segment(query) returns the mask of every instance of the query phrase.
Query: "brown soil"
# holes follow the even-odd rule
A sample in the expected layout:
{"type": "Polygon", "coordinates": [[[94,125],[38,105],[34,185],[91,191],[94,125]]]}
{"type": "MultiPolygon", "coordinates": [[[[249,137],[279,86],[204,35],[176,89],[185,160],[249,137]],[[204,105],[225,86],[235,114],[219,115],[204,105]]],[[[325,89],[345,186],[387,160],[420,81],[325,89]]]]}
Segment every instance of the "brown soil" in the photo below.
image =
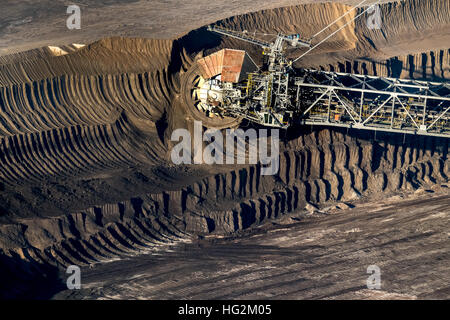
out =
{"type": "MultiPolygon", "coordinates": [[[[29,291],[31,287],[49,279],[58,284],[58,271],[71,264],[82,266],[207,237],[233,237],[275,220],[313,208],[386,197],[392,194],[432,189],[446,197],[449,172],[448,139],[397,135],[323,128],[292,128],[282,138],[280,172],[274,176],[259,176],[260,165],[224,166],[174,166],[170,160],[170,133],[177,128],[192,128],[192,120],[202,120],[207,127],[233,127],[240,122],[233,119],[208,118],[194,108],[190,96],[193,78],[197,71],[195,58],[222,47],[246,48],[257,60],[260,54],[254,48],[208,34],[203,27],[175,40],[158,40],[114,37],[97,41],[82,48],[63,47],[67,54],[57,55],[47,47],[0,58],[0,246],[4,283],[16,289],[1,291],[4,296],[50,297],[54,292],[29,291]],[[37,276],[44,269],[47,279],[37,276]]],[[[449,2],[435,0],[421,1],[411,0],[397,4],[384,4],[384,34],[368,30],[358,22],[299,64],[306,66],[382,75],[443,80],[449,77],[448,27],[450,23],[449,2]],[[431,32],[432,37],[422,41],[431,32]]],[[[346,11],[347,7],[331,3],[282,8],[235,17],[217,23],[236,29],[313,33],[346,11]]],[[[417,290],[410,293],[413,297],[422,293],[417,290]]],[[[355,289],[355,297],[365,293],[355,289]]],[[[443,231],[446,225],[435,225],[443,231]]],[[[325,291],[315,297],[326,297],[325,291]]]]}
{"type": "MultiPolygon", "coordinates": [[[[329,2],[325,0],[279,0],[275,2],[271,0],[257,0],[249,2],[244,2],[236,0],[194,0],[190,1],[168,0],[81,0],[76,2],[81,10],[81,30],[69,30],[66,26],[66,21],[69,16],[66,12],[69,3],[47,0],[18,3],[13,0],[3,0],[0,15],[0,56],[46,46],[62,46],[77,43],[91,43],[106,37],[134,37],[158,39],[173,39],[184,35],[193,30],[222,19],[237,15],[264,9],[270,9],[307,3],[329,2]]],[[[337,2],[356,5],[362,0],[338,0],[332,2],[337,2]]]]}
{"type": "Polygon", "coordinates": [[[239,236],[221,239],[207,239],[172,247],[163,253],[155,252],[82,269],[83,285],[81,291],[66,290],[57,294],[54,299],[374,299],[447,299],[450,292],[448,258],[450,201],[447,194],[429,193],[421,189],[422,194],[411,195],[405,198],[394,196],[374,202],[355,203],[352,209],[331,209],[315,214],[305,213],[292,215],[239,236]],[[367,268],[371,265],[377,265],[381,272],[381,290],[367,290],[367,268]]]}

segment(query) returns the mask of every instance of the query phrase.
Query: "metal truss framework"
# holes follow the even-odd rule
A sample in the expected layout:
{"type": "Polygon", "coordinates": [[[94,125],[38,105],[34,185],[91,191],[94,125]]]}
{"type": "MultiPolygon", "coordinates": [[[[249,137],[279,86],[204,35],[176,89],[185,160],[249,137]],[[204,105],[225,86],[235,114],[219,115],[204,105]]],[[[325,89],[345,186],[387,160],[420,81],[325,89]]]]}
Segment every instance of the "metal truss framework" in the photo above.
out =
{"type": "Polygon", "coordinates": [[[311,70],[304,70],[304,74],[300,77],[295,78],[296,94],[296,105],[300,110],[303,124],[337,126],[371,130],[375,130],[446,137],[450,137],[450,85],[445,83],[398,79],[311,70]]]}

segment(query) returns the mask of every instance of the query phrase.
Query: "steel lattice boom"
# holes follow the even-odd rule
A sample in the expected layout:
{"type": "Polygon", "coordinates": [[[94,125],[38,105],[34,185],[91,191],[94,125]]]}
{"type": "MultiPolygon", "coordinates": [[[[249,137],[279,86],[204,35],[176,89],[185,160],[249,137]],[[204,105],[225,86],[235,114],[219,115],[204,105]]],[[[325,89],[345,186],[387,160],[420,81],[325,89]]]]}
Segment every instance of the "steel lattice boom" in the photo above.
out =
{"type": "Polygon", "coordinates": [[[450,137],[450,86],[446,83],[421,81],[358,75],[353,74],[308,70],[304,70],[302,76],[295,79],[295,86],[297,87],[296,102],[297,107],[301,110],[303,123],[351,127],[364,129],[432,135],[450,137]]]}

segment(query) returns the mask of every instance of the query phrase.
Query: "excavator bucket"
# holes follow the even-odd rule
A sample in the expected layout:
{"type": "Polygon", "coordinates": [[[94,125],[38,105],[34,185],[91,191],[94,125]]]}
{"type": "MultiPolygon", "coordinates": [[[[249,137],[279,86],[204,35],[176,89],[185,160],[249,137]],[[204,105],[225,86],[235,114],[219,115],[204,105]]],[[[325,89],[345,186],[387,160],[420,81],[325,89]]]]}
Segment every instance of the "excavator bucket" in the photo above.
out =
{"type": "Polygon", "coordinates": [[[224,49],[202,58],[197,61],[200,67],[202,78],[208,79],[221,74],[221,82],[229,82],[236,83],[241,81],[246,78],[248,73],[255,72],[258,68],[248,54],[244,50],[227,49],[224,49]]]}

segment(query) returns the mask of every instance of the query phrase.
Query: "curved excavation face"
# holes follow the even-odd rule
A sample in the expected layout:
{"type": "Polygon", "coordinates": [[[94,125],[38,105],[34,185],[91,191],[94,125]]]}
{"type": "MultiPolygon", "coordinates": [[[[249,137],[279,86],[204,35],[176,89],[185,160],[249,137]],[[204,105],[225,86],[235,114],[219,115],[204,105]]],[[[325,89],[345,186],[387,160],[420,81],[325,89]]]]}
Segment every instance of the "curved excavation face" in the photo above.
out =
{"type": "MultiPolygon", "coordinates": [[[[199,60],[223,48],[246,50],[259,64],[262,56],[258,48],[232,40],[205,35],[205,29],[198,29],[176,40],[153,40],[137,38],[108,38],[83,46],[50,51],[42,49],[0,58],[0,270],[7,288],[22,283],[17,291],[1,291],[0,297],[48,297],[63,288],[56,286],[47,292],[29,290],[31,285],[36,288],[50,278],[58,285],[58,273],[69,265],[85,266],[148,252],[163,251],[176,243],[190,243],[204,237],[232,237],[241,232],[295,217],[303,219],[303,213],[328,208],[380,200],[395,194],[399,195],[427,189],[446,196],[449,179],[448,139],[310,126],[294,127],[282,132],[280,144],[280,171],[273,176],[262,176],[260,164],[216,165],[174,165],[170,154],[177,142],[170,139],[174,130],[184,128],[193,134],[195,121],[201,121],[204,128],[239,128],[243,123],[241,118],[224,115],[207,105],[221,104],[220,90],[203,75],[199,60]],[[39,277],[44,272],[49,278],[39,277]]],[[[450,22],[448,1],[429,0],[423,1],[409,0],[382,5],[383,12],[389,12],[381,30],[369,30],[360,21],[298,64],[303,67],[377,75],[445,81],[449,76],[449,49],[444,47],[450,22]],[[418,43],[425,33],[431,32],[435,41],[428,40],[426,49],[418,43]],[[431,15],[429,6],[441,8],[431,15]],[[407,39],[408,29],[418,30],[407,39]],[[405,27],[397,28],[400,19],[405,27]]],[[[221,26],[238,30],[313,34],[346,11],[347,5],[328,3],[273,9],[233,17],[217,22],[221,26]]]]}
{"type": "Polygon", "coordinates": [[[211,99],[216,100],[218,103],[220,99],[220,88],[216,85],[211,83],[201,75],[199,64],[195,61],[187,71],[185,74],[181,75],[181,79],[182,83],[181,87],[182,105],[185,109],[189,121],[201,121],[203,125],[208,128],[215,128],[219,129],[237,127],[242,119],[224,116],[216,113],[211,106],[211,99]]]}

